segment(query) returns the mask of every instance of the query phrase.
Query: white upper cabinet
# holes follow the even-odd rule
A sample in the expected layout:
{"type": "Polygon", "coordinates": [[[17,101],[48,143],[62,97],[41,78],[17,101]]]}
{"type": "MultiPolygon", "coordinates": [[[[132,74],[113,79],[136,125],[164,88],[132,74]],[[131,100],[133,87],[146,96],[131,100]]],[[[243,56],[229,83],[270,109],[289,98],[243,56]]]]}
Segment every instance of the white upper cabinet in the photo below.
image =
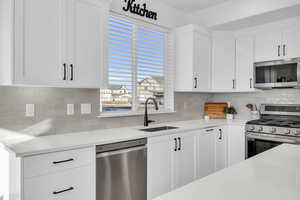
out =
{"type": "Polygon", "coordinates": [[[213,38],[212,57],[213,57],[212,64],[212,87],[214,91],[231,91],[235,90],[236,86],[235,73],[235,37],[231,34],[233,33],[223,32],[218,32],[214,34],[213,38]]]}
{"type": "Polygon", "coordinates": [[[14,69],[15,73],[13,82],[16,84],[43,85],[58,85],[62,83],[63,54],[64,52],[63,32],[66,30],[63,24],[64,18],[64,11],[63,9],[65,1],[59,0],[25,0],[21,1],[15,1],[15,56],[14,54],[15,64],[14,69]]]}
{"type": "Polygon", "coordinates": [[[181,91],[185,92],[192,91],[196,92],[199,91],[207,91],[211,89],[211,39],[209,33],[205,30],[195,25],[187,25],[176,30],[176,91],[181,91]]]}
{"type": "MultiPolygon", "coordinates": [[[[108,3],[98,0],[24,0],[20,1],[15,1],[14,9],[10,11],[14,13],[15,23],[10,26],[15,32],[12,44],[15,50],[11,59],[11,65],[4,66],[12,68],[4,70],[12,72],[11,77],[11,81],[5,81],[6,84],[25,85],[55,86],[64,87],[87,87],[89,88],[100,87],[101,75],[101,70],[103,66],[103,52],[104,38],[106,30],[105,21],[108,14],[108,3]]],[[[1,80],[2,85],[5,82],[1,80]]]]}
{"type": "Polygon", "coordinates": [[[299,45],[298,45],[300,41],[299,36],[300,32],[300,28],[299,24],[295,24],[291,26],[285,26],[278,28],[270,29],[272,30],[263,31],[256,33],[255,48],[255,61],[258,62],[276,60],[293,58],[300,57],[300,49],[299,45]]]}
{"type": "Polygon", "coordinates": [[[68,34],[69,38],[68,53],[69,74],[68,78],[68,82],[71,86],[86,87],[100,87],[101,81],[101,68],[103,65],[104,56],[103,52],[104,40],[106,30],[105,29],[104,23],[107,19],[106,15],[102,15],[105,8],[98,1],[76,0],[69,0],[69,22],[70,28],[68,34]]]}
{"type": "Polygon", "coordinates": [[[300,57],[300,34],[300,24],[298,24],[282,29],[283,31],[282,38],[283,36],[282,45],[282,54],[286,59],[300,57]]]}
{"type": "Polygon", "coordinates": [[[266,61],[275,60],[281,59],[282,54],[281,51],[282,51],[281,42],[282,35],[280,31],[263,31],[265,32],[260,32],[256,34],[255,41],[255,61],[258,62],[266,61]]]}
{"type": "Polygon", "coordinates": [[[252,36],[240,36],[236,38],[236,89],[239,91],[249,91],[254,90],[253,81],[254,58],[254,37],[252,36]]]}

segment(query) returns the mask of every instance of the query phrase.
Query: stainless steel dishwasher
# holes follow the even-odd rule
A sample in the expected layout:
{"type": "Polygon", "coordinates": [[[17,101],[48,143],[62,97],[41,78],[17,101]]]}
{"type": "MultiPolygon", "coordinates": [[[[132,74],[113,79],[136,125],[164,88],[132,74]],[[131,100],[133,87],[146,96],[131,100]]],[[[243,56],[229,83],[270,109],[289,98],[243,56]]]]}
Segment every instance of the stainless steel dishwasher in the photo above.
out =
{"type": "Polygon", "coordinates": [[[96,164],[96,200],[147,200],[147,149],[146,145],[147,143],[147,139],[141,139],[137,140],[123,142],[105,145],[97,146],[96,151],[97,155],[96,156],[97,159],[96,164]]]}

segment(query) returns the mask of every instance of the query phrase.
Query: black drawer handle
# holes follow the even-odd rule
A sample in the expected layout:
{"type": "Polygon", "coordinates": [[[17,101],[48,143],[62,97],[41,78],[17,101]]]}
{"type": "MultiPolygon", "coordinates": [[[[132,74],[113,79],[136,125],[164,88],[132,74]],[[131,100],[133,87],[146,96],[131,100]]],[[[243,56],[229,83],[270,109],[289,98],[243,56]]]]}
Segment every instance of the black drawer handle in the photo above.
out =
{"type": "Polygon", "coordinates": [[[73,64],[70,65],[71,71],[71,76],[70,80],[73,81],[74,79],[74,68],[73,64]]]}
{"type": "Polygon", "coordinates": [[[182,138],[178,137],[179,145],[178,151],[181,151],[182,147],[181,149],[181,139],[182,138]]]}
{"type": "Polygon", "coordinates": [[[210,132],[214,131],[214,129],[207,129],[206,132],[210,132]]]}
{"type": "Polygon", "coordinates": [[[72,158],[70,159],[59,161],[54,161],[53,164],[58,164],[62,163],[71,162],[75,160],[72,158]]]}
{"type": "Polygon", "coordinates": [[[63,74],[63,80],[66,80],[67,79],[66,74],[67,73],[66,70],[67,70],[66,67],[66,63],[64,63],[63,66],[64,73],[63,74]]]}
{"type": "Polygon", "coordinates": [[[55,195],[66,192],[73,190],[74,190],[74,187],[70,187],[70,188],[64,190],[58,191],[53,192],[54,196],[55,195]]]}
{"type": "Polygon", "coordinates": [[[175,151],[179,150],[178,149],[177,142],[177,138],[174,138],[175,144],[174,152],[175,151]]]}

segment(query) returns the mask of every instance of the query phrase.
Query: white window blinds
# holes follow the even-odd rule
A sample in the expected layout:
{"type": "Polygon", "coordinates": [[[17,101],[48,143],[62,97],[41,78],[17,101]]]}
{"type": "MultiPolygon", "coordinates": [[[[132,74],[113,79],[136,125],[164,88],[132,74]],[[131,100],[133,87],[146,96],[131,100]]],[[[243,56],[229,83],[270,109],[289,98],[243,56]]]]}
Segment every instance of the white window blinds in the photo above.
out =
{"type": "Polygon", "coordinates": [[[116,16],[109,16],[108,44],[108,83],[107,88],[101,90],[101,99],[102,111],[126,111],[143,109],[145,100],[150,97],[155,98],[159,104],[160,110],[173,110],[173,73],[171,69],[171,51],[169,51],[171,42],[169,33],[165,30],[163,31],[155,26],[141,25],[135,21],[116,16]]]}

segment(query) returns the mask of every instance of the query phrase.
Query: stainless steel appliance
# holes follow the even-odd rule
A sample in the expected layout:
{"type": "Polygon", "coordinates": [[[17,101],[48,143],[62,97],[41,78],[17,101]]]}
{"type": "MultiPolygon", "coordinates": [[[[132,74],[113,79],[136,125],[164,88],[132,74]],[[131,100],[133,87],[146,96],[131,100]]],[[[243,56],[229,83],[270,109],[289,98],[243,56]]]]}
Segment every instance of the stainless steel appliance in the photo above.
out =
{"type": "Polygon", "coordinates": [[[261,106],[261,119],[247,122],[246,127],[246,159],[251,157],[274,147],[284,143],[300,144],[300,105],[270,105],[266,104],[261,106]]]}
{"type": "Polygon", "coordinates": [[[283,88],[288,87],[286,88],[299,87],[300,85],[300,58],[296,58],[294,59],[265,62],[255,63],[254,68],[254,87],[257,88],[283,88]]]}
{"type": "Polygon", "coordinates": [[[147,149],[146,145],[147,143],[147,139],[138,139],[140,140],[126,141],[128,142],[116,143],[107,145],[97,146],[96,151],[96,159],[97,157],[96,166],[96,200],[147,200],[147,149]]]}

